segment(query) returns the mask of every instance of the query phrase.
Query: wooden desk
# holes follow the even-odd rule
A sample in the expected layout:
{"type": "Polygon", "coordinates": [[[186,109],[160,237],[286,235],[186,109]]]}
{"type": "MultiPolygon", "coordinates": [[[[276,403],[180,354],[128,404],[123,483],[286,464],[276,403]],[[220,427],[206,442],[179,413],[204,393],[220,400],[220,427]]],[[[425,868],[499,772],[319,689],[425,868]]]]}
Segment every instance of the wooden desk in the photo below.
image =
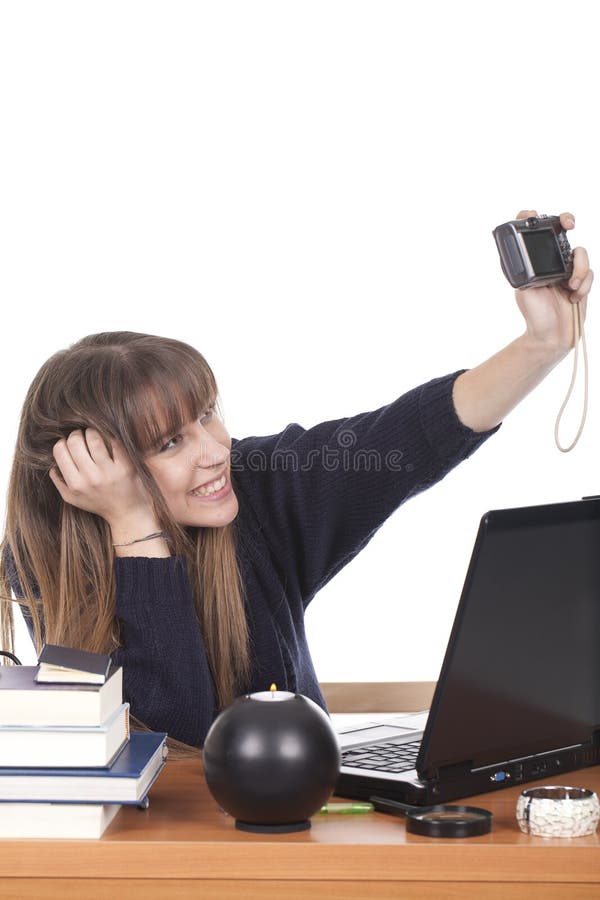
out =
{"type": "MultiPolygon", "coordinates": [[[[310,831],[273,837],[237,831],[231,818],[219,811],[204,782],[199,762],[170,760],[151,792],[151,807],[145,811],[124,807],[99,841],[0,841],[0,896],[23,900],[56,897],[66,900],[134,898],[243,898],[327,898],[333,900],[363,898],[477,898],[538,900],[600,898],[600,834],[571,840],[531,838],[519,832],[514,816],[518,787],[468,800],[494,811],[494,827],[490,835],[460,840],[432,839],[406,834],[403,820],[378,813],[356,816],[315,816],[310,831]]],[[[600,789],[600,766],[560,777],[561,783],[600,789]]]]}

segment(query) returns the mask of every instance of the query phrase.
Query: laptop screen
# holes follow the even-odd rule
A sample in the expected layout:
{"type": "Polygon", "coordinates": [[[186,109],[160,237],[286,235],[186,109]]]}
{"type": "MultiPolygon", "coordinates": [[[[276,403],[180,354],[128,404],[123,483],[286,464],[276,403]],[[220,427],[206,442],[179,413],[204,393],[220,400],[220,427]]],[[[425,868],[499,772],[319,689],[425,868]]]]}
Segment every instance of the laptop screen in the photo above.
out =
{"type": "Polygon", "coordinates": [[[568,746],[589,740],[594,729],[600,728],[600,500],[593,500],[490,512],[482,519],[416,767],[423,777],[436,777],[440,767],[466,765],[476,767],[568,746]]]}

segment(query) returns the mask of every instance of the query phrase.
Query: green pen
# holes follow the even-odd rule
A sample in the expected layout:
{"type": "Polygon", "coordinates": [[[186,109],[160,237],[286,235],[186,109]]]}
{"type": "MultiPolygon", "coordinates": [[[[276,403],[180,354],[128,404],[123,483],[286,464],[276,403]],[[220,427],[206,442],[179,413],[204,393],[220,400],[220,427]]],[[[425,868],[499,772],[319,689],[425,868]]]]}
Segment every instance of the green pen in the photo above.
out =
{"type": "Polygon", "coordinates": [[[373,804],[369,802],[350,802],[346,803],[329,803],[321,807],[319,811],[320,814],[336,813],[337,814],[356,814],[373,812],[374,808],[373,804]]]}

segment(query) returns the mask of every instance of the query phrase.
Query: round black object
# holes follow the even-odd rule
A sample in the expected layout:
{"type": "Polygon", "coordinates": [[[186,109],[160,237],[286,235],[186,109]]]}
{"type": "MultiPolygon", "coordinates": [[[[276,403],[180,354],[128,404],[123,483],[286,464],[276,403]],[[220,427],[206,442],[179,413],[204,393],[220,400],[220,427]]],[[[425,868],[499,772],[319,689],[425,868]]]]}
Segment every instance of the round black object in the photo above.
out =
{"type": "Polygon", "coordinates": [[[303,695],[295,694],[286,699],[274,701],[253,699],[249,696],[238,698],[217,717],[206,736],[203,752],[204,771],[209,789],[219,805],[237,820],[236,825],[244,830],[282,832],[299,830],[309,827],[309,818],[318,811],[330,796],[337,780],[341,761],[337,738],[327,715],[317,704],[303,695]]]}
{"type": "Polygon", "coordinates": [[[408,812],[406,818],[406,830],[412,833],[432,837],[443,837],[460,838],[486,834],[491,831],[492,823],[492,813],[482,808],[460,805],[438,805],[408,812]]]}

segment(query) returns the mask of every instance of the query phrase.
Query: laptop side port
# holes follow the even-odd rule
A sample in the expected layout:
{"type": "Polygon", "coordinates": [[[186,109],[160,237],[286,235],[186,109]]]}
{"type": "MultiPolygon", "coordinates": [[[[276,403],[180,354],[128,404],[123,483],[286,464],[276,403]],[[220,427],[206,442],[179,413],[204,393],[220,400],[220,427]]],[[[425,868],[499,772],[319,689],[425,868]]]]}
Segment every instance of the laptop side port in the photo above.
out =
{"type": "Polygon", "coordinates": [[[504,770],[496,772],[490,776],[490,780],[495,783],[501,783],[506,781],[510,779],[511,777],[510,773],[504,770]]]}

